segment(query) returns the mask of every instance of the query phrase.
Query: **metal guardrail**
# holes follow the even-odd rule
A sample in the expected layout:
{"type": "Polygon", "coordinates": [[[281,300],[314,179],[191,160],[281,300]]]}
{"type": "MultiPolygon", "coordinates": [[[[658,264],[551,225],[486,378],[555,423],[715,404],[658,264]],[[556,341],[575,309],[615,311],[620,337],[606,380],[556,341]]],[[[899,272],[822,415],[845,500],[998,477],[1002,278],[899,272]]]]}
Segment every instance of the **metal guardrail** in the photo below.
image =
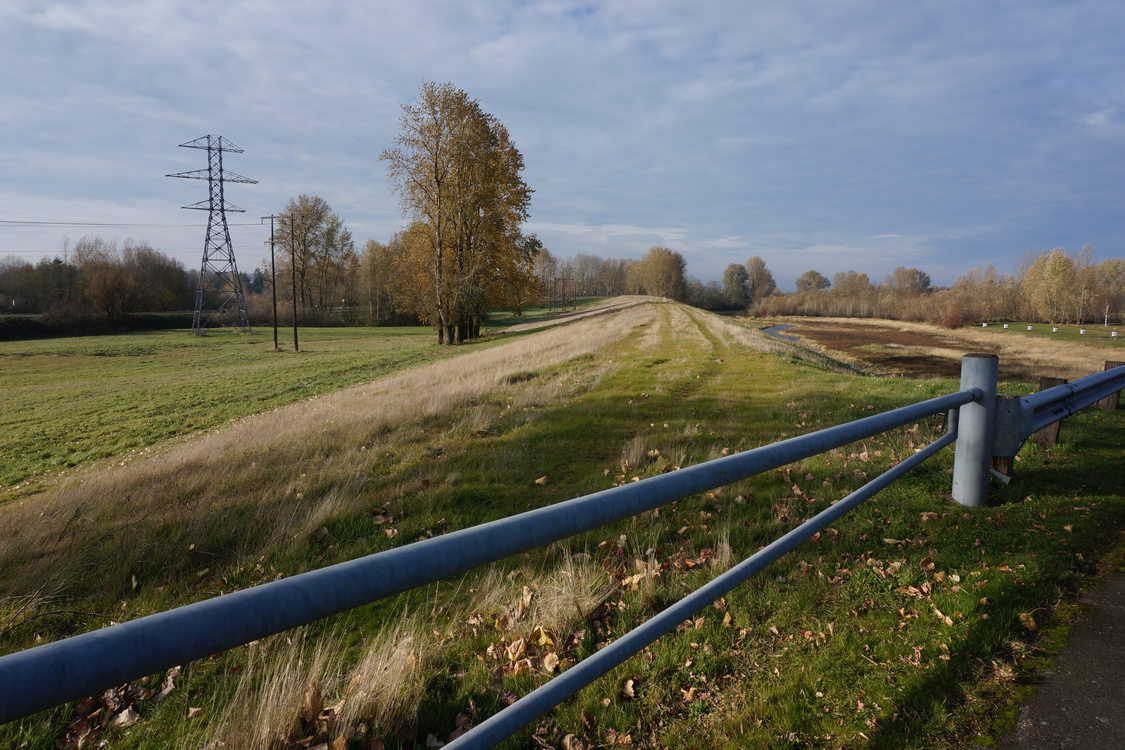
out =
{"type": "Polygon", "coordinates": [[[1074,381],[1052,387],[1025,397],[999,399],[997,406],[993,454],[999,456],[1014,456],[1028,436],[1122,389],[1125,385],[1125,367],[1118,367],[1074,381]]]}
{"type": "Polygon", "coordinates": [[[748,451],[444,535],[0,657],[0,722],[4,722],[448,577],[658,507],[672,501],[731,483],[947,411],[951,414],[947,434],[584,661],[571,668],[451,743],[451,748],[478,748],[491,746],[621,662],[913,468],[956,440],[953,498],[966,505],[984,505],[995,423],[1004,425],[997,434],[1022,434],[1021,443],[1046,414],[1070,413],[1125,385],[1125,366],[1022,399],[1013,419],[998,417],[995,397],[997,361],[993,355],[970,355],[964,359],[960,391],[748,451]]]}

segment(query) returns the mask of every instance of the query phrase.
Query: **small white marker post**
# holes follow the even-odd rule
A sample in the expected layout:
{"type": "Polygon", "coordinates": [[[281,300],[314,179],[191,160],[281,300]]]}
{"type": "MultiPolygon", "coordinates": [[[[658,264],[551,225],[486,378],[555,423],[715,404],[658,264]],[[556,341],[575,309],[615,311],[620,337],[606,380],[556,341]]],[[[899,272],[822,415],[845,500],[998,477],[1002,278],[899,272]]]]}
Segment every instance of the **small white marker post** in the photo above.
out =
{"type": "Polygon", "coordinates": [[[989,323],[985,322],[981,324],[983,328],[987,328],[989,323]]]}
{"type": "Polygon", "coordinates": [[[1056,327],[1052,327],[1052,333],[1057,333],[1059,329],[1058,329],[1057,325],[1056,327]]]}
{"type": "Polygon", "coordinates": [[[1118,336],[1118,332],[1116,331],[1112,331],[1111,333],[1111,337],[1114,338],[1115,338],[1118,336]]]}
{"type": "Polygon", "coordinates": [[[1032,331],[1033,330],[1033,326],[1032,325],[1028,325],[1027,328],[1028,331],[1032,331]]]}
{"type": "Polygon", "coordinates": [[[1079,331],[1080,335],[1085,335],[1086,333],[1086,329],[1080,329],[1079,331]]]}
{"type": "Polygon", "coordinates": [[[1009,328],[1009,324],[1005,323],[1004,322],[1003,327],[1004,329],[1008,329],[1009,328]]]}

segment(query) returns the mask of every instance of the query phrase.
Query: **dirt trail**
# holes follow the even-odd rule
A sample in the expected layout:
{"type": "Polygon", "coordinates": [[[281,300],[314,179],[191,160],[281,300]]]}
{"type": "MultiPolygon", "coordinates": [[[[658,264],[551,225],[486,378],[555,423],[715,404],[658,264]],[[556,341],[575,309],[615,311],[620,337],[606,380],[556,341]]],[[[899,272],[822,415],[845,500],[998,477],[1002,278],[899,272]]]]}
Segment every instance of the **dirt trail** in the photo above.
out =
{"type": "Polygon", "coordinates": [[[595,306],[575,311],[564,311],[546,318],[515,324],[504,329],[504,332],[524,332],[603,315],[624,310],[642,304],[656,302],[655,298],[640,296],[623,296],[612,298],[595,306]]]}

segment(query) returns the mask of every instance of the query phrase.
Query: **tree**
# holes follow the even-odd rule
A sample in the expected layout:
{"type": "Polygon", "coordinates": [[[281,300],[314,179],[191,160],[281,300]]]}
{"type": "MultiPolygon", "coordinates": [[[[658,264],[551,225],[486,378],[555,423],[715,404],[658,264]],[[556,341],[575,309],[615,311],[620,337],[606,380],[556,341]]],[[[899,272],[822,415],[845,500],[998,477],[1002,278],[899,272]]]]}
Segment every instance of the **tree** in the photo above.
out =
{"type": "Polygon", "coordinates": [[[546,289],[550,289],[555,280],[559,275],[559,263],[557,259],[550,251],[545,248],[541,248],[537,253],[533,265],[534,272],[542,288],[546,289]]]}
{"type": "Polygon", "coordinates": [[[899,266],[891,274],[886,277],[885,282],[888,288],[897,293],[907,295],[919,295],[929,293],[931,289],[931,280],[929,275],[919,269],[899,266]]]}
{"type": "Polygon", "coordinates": [[[134,243],[127,240],[121,254],[121,263],[124,273],[132,280],[136,290],[136,309],[148,311],[157,311],[188,308],[193,300],[193,290],[188,285],[188,277],[182,263],[156,250],[146,243],[134,243]]]}
{"type": "Polygon", "coordinates": [[[772,274],[768,269],[763,259],[758,256],[752,256],[747,260],[746,265],[748,276],[747,286],[751,305],[759,303],[772,293],[776,288],[776,283],[772,274]]]}
{"type": "Polygon", "coordinates": [[[749,305],[750,295],[748,286],[749,278],[749,272],[744,265],[737,263],[730,263],[724,271],[722,281],[722,296],[728,308],[735,309],[744,309],[749,305]]]}
{"type": "Polygon", "coordinates": [[[1053,323],[1065,322],[1074,309],[1077,289],[1078,272],[1073,261],[1062,248],[1056,248],[1036,258],[1024,275],[1023,284],[1024,293],[1033,313],[1038,319],[1053,323]]]}
{"type": "Polygon", "coordinates": [[[796,279],[796,290],[799,292],[806,292],[820,290],[829,288],[831,283],[827,277],[814,270],[808,270],[796,279]]]}
{"type": "Polygon", "coordinates": [[[502,123],[481,109],[479,102],[451,84],[425,82],[416,103],[404,105],[395,148],[383,152],[382,158],[388,164],[388,174],[411,226],[405,236],[406,244],[403,262],[411,271],[406,280],[427,285],[402,294],[402,303],[411,305],[414,313],[437,329],[439,342],[450,344],[478,335],[481,314],[488,305],[512,299],[531,299],[539,288],[533,265],[539,244],[524,237],[519,228],[526,219],[532,190],[522,181],[523,160],[502,123]]]}
{"type": "MultiPolygon", "coordinates": [[[[284,267],[296,275],[297,298],[301,305],[317,310],[329,310],[337,300],[344,300],[348,273],[356,258],[352,236],[340,217],[334,213],[326,200],[319,196],[302,194],[288,201],[276,229],[279,247],[278,268],[284,267]]],[[[279,283],[279,291],[287,293],[288,285],[279,283]]]]}
{"type": "Polygon", "coordinates": [[[642,259],[629,269],[631,291],[638,293],[678,300],[683,300],[685,296],[685,278],[686,262],[681,254],[665,247],[653,246],[642,259]]]}

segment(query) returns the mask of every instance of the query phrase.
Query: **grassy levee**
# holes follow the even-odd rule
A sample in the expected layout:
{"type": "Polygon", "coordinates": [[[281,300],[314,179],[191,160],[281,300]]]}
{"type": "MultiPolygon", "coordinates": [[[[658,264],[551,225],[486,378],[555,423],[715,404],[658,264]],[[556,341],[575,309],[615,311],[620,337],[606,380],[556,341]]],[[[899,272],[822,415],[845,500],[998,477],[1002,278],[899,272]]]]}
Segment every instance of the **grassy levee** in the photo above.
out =
{"type": "MultiPolygon", "coordinates": [[[[208,434],[168,444],[111,470],[85,472],[65,486],[0,505],[0,653],[471,525],[956,390],[953,380],[863,378],[836,372],[734,322],[679,306],[645,304],[563,325],[252,417],[208,434]]],[[[1056,607],[1088,579],[1118,542],[1125,511],[1119,474],[1123,420],[1120,413],[1090,411],[1068,420],[1057,448],[1024,450],[1013,485],[994,488],[1001,505],[966,510],[948,501],[951,460],[948,450],[517,736],[505,746],[598,747],[629,743],[639,747],[951,747],[991,741],[1030,682],[1044,643],[1029,626],[1054,636],[1065,631],[1056,607]]],[[[282,747],[338,740],[345,747],[423,747],[485,717],[808,517],[939,434],[937,420],[913,425],[383,602],[188,665],[161,701],[166,675],[0,727],[0,741],[42,749],[82,736],[117,747],[282,747]]]]}

